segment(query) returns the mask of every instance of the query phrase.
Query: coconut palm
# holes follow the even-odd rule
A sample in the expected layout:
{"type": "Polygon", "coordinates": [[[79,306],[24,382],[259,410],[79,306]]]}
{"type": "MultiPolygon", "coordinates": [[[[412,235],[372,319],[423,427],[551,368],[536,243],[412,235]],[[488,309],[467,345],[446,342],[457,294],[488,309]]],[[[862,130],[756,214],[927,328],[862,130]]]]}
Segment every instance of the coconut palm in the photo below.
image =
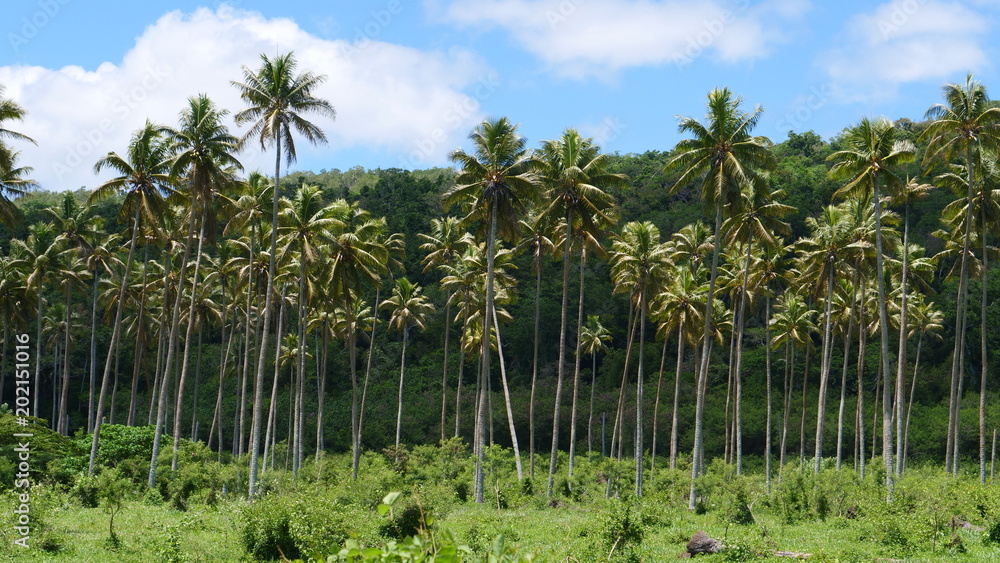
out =
{"type": "MultiPolygon", "coordinates": [[[[417,235],[423,242],[419,248],[428,253],[423,260],[424,267],[423,272],[427,273],[432,269],[454,264],[459,254],[464,250],[466,242],[465,231],[461,228],[459,219],[452,217],[446,217],[439,219],[431,219],[431,235],[421,233],[417,235]]],[[[449,292],[446,296],[445,313],[445,325],[442,384],[441,435],[441,440],[445,441],[445,432],[447,405],[447,381],[449,362],[449,344],[451,328],[451,295],[449,292]]]]}
{"type": "Polygon", "coordinates": [[[843,138],[845,148],[830,155],[827,159],[834,163],[829,173],[832,178],[845,180],[845,184],[834,196],[858,195],[871,196],[875,208],[876,267],[875,277],[877,284],[881,350],[881,370],[883,385],[883,456],[886,467],[886,484],[888,495],[892,494],[894,484],[893,435],[891,405],[892,387],[890,383],[891,367],[891,357],[889,353],[889,338],[883,258],[884,254],[882,230],[882,186],[891,194],[906,183],[894,171],[900,165],[915,160],[913,144],[896,138],[897,130],[891,121],[885,118],[870,119],[864,117],[857,125],[848,129],[843,138]]]}
{"type": "Polygon", "coordinates": [[[424,330],[426,323],[426,317],[434,311],[434,307],[422,293],[422,288],[405,278],[398,278],[391,297],[380,304],[379,308],[391,310],[389,325],[402,333],[403,341],[401,360],[395,443],[397,450],[400,446],[406,350],[409,338],[409,331],[413,326],[424,330]]]}
{"type": "MultiPolygon", "coordinates": [[[[924,154],[923,164],[931,169],[933,163],[940,161],[946,164],[953,163],[956,155],[965,159],[965,173],[966,201],[973,201],[977,176],[976,164],[984,161],[984,151],[995,153],[1000,146],[1000,110],[989,98],[985,87],[968,74],[964,84],[950,83],[943,87],[944,103],[935,104],[928,109],[926,117],[933,121],[921,135],[920,140],[928,140],[928,147],[924,154]]],[[[958,455],[957,450],[959,398],[958,390],[964,369],[964,350],[968,300],[968,266],[965,261],[970,251],[972,222],[965,222],[959,274],[958,300],[951,379],[948,438],[946,452],[946,469],[951,472],[958,473],[958,455]]]]}
{"type": "MultiPolygon", "coordinates": [[[[235,115],[238,125],[252,124],[241,140],[241,145],[255,138],[259,140],[262,151],[272,144],[275,148],[275,166],[272,208],[272,226],[278,223],[278,198],[281,158],[283,153],[288,166],[297,159],[293,131],[297,132],[314,144],[326,143],[326,137],[321,129],[302,116],[307,113],[314,113],[333,119],[336,111],[329,102],[313,95],[313,91],[326,79],[308,72],[295,74],[297,64],[291,52],[271,58],[261,53],[262,66],[255,71],[243,66],[243,82],[232,82],[247,106],[235,115]]],[[[253,418],[251,434],[251,457],[249,477],[249,496],[256,496],[261,419],[261,404],[263,397],[263,375],[268,339],[267,329],[270,325],[275,291],[277,230],[272,228],[270,246],[270,257],[260,352],[255,377],[253,418]]]]}
{"type": "MultiPolygon", "coordinates": [[[[469,137],[475,147],[472,155],[459,148],[449,156],[460,168],[455,186],[445,193],[443,199],[445,206],[456,204],[463,205],[467,213],[462,223],[481,222],[487,234],[487,279],[485,297],[485,334],[489,334],[496,328],[491,326],[494,308],[494,267],[497,238],[513,242],[519,234],[519,220],[536,197],[537,183],[531,171],[532,163],[527,151],[524,138],[517,135],[517,126],[504,117],[496,120],[486,120],[475,128],[469,137]]],[[[479,423],[481,429],[485,423],[485,385],[490,373],[489,339],[484,337],[483,342],[480,380],[479,423]]],[[[475,497],[477,503],[483,503],[484,485],[483,462],[485,457],[483,431],[476,446],[475,497]]],[[[512,441],[519,479],[523,478],[516,436],[510,419],[512,441]]]]}
{"type": "MultiPolygon", "coordinates": [[[[10,342],[10,328],[18,328],[27,327],[29,319],[28,314],[30,308],[27,281],[27,273],[28,262],[19,256],[18,247],[12,246],[10,256],[0,256],[0,317],[2,321],[4,342],[10,342]]],[[[3,401],[3,392],[5,388],[7,360],[7,346],[0,346],[0,401],[3,401]]]]}
{"type": "MultiPolygon", "coordinates": [[[[170,173],[172,155],[168,144],[161,134],[162,129],[147,122],[145,126],[132,135],[125,158],[112,152],[98,160],[94,168],[96,173],[108,168],[120,174],[95,188],[87,200],[89,205],[122,192],[125,196],[119,211],[119,221],[128,224],[131,229],[131,238],[123,278],[127,280],[131,273],[136,243],[141,224],[154,229],[161,218],[168,213],[165,197],[174,192],[172,185],[173,179],[170,173]]],[[[127,284],[122,283],[119,295],[108,355],[105,365],[95,419],[88,474],[92,474],[97,453],[97,449],[113,355],[117,349],[121,330],[121,321],[127,284]]]]}
{"type": "Polygon", "coordinates": [[[918,339],[910,391],[903,434],[903,447],[900,454],[902,458],[902,464],[905,469],[909,440],[909,430],[915,392],[919,370],[921,349],[925,336],[941,340],[939,332],[943,330],[944,314],[936,308],[934,303],[927,300],[923,294],[918,293],[909,307],[912,322],[908,324],[911,338],[916,333],[918,339]]]}
{"type": "Polygon", "coordinates": [[[590,405],[588,419],[587,435],[588,445],[588,457],[592,450],[592,435],[593,409],[596,384],[596,358],[599,351],[608,352],[605,342],[611,341],[611,332],[601,324],[599,315],[588,315],[588,319],[580,334],[581,344],[580,349],[582,353],[591,356],[592,362],[592,371],[590,405]]]}
{"type": "MultiPolygon", "coordinates": [[[[750,135],[764,111],[758,106],[749,114],[739,110],[743,100],[725,88],[712,90],[708,96],[707,122],[703,124],[694,118],[679,118],[679,132],[692,134],[693,138],[680,141],[676,147],[677,155],[668,162],[665,171],[681,170],[681,175],[672,189],[695,183],[700,184],[702,201],[715,217],[714,231],[715,241],[706,302],[701,363],[698,370],[699,388],[703,387],[702,380],[707,378],[711,347],[715,289],[724,210],[734,213],[740,208],[742,188],[759,180],[758,171],[775,168],[776,162],[770,150],[771,142],[768,138],[750,135]]],[[[696,504],[695,479],[702,470],[698,460],[702,459],[703,435],[703,410],[696,407],[691,492],[688,507],[693,510],[696,504]]],[[[698,397],[698,404],[703,403],[703,397],[698,397]]]]}
{"type": "Polygon", "coordinates": [[[792,380],[795,368],[795,352],[798,345],[809,345],[812,333],[817,329],[813,320],[816,311],[808,307],[803,297],[795,292],[786,292],[779,297],[776,303],[775,312],[769,324],[777,333],[771,344],[774,348],[784,345],[784,402],[779,452],[779,475],[785,464],[787,439],[791,402],[792,380]]]}
{"type": "Polygon", "coordinates": [[[635,448],[636,470],[636,484],[635,493],[637,497],[642,497],[643,473],[643,454],[644,450],[643,429],[644,344],[645,340],[644,334],[650,299],[657,294],[667,274],[670,263],[669,258],[669,246],[661,242],[659,229],[650,222],[630,222],[624,226],[622,232],[612,244],[611,267],[611,275],[615,286],[614,293],[626,292],[633,296],[639,317],[639,342],[636,411],[636,433],[635,448]]]}

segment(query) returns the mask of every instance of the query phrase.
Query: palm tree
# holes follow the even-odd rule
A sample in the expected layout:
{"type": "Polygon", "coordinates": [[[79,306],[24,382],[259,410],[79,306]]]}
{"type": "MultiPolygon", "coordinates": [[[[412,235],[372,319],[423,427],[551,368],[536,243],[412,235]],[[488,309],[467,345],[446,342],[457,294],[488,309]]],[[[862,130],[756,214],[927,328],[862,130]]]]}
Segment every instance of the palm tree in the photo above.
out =
{"type": "Polygon", "coordinates": [[[770,190],[764,182],[752,182],[742,189],[743,203],[738,212],[732,215],[723,225],[723,231],[727,233],[730,240],[743,244],[746,250],[741,286],[739,291],[738,324],[736,339],[736,358],[734,370],[736,385],[735,410],[735,452],[737,474],[742,474],[742,381],[741,372],[744,331],[753,248],[774,248],[780,246],[781,242],[775,235],[790,235],[790,226],[780,219],[794,211],[793,207],[777,202],[786,195],[782,190],[770,190]]]}
{"type": "Polygon", "coordinates": [[[905,369],[907,362],[906,355],[907,341],[909,336],[907,327],[908,315],[908,294],[907,285],[910,267],[909,216],[912,203],[928,197],[934,186],[930,184],[921,184],[909,178],[896,192],[890,196],[890,205],[904,206],[904,225],[902,261],[902,270],[900,276],[900,319],[899,342],[897,361],[895,411],[897,448],[897,476],[901,475],[904,467],[903,463],[904,449],[903,406],[905,369]]]}
{"type": "MultiPolygon", "coordinates": [[[[11,201],[10,196],[18,197],[25,194],[32,188],[37,187],[36,182],[25,177],[34,170],[30,167],[17,167],[17,160],[20,155],[19,151],[9,154],[9,161],[5,163],[0,162],[0,221],[9,226],[15,225],[20,217],[20,211],[11,201]]],[[[0,141],[0,153],[3,149],[3,145],[0,141]]]]}
{"type": "MultiPolygon", "coordinates": [[[[488,335],[496,328],[492,326],[494,307],[494,267],[497,237],[511,242],[518,236],[518,221],[536,197],[537,183],[531,172],[532,162],[527,152],[524,139],[517,134],[517,127],[505,117],[494,121],[486,120],[475,128],[469,137],[475,148],[472,155],[459,148],[449,156],[460,168],[455,186],[444,193],[444,205],[465,204],[467,211],[463,224],[481,221],[487,233],[487,276],[485,304],[484,334],[488,335]]],[[[483,338],[479,416],[480,429],[485,423],[485,384],[490,372],[489,338],[483,338]]],[[[483,503],[484,485],[483,463],[485,456],[483,435],[481,431],[476,445],[475,498],[477,503],[483,503]]],[[[510,421],[514,451],[520,480],[520,456],[512,422],[510,421]]]]}
{"type": "Polygon", "coordinates": [[[785,462],[788,429],[791,404],[792,379],[794,375],[796,346],[800,344],[807,345],[811,342],[811,333],[815,331],[816,327],[813,321],[816,311],[807,306],[803,297],[795,292],[786,292],[779,297],[776,304],[776,311],[769,324],[778,332],[770,344],[775,348],[784,345],[784,401],[779,452],[779,478],[785,462]]]}
{"type": "MultiPolygon", "coordinates": [[[[697,347],[697,337],[695,332],[702,319],[702,313],[699,309],[705,298],[705,286],[698,282],[703,278],[704,268],[695,273],[685,264],[674,264],[672,270],[666,276],[671,282],[662,289],[654,298],[652,305],[656,317],[659,321],[658,334],[666,342],[671,332],[676,332],[677,342],[676,363],[671,424],[669,469],[676,469],[678,429],[678,413],[681,369],[683,362],[685,344],[697,347]]],[[[655,461],[656,441],[656,414],[654,420],[652,451],[653,460],[655,461]]]]}
{"type": "MultiPolygon", "coordinates": [[[[126,158],[112,152],[98,160],[94,167],[95,173],[107,168],[120,174],[95,188],[88,199],[88,206],[124,191],[125,196],[119,212],[119,222],[126,222],[130,216],[131,239],[123,279],[128,279],[131,273],[136,242],[141,224],[154,229],[160,218],[167,214],[165,196],[173,193],[169,144],[162,136],[161,129],[147,121],[145,126],[132,135],[126,158]]],[[[127,284],[121,283],[111,341],[103,374],[100,395],[95,413],[94,430],[87,475],[92,475],[97,453],[97,449],[112,361],[117,348],[121,330],[121,322],[127,284]]]]}
{"type": "Polygon", "coordinates": [[[581,353],[591,356],[592,362],[592,371],[590,404],[587,429],[588,457],[592,450],[592,432],[594,399],[596,386],[596,359],[597,353],[603,351],[607,353],[608,349],[605,343],[611,341],[611,332],[601,324],[599,315],[588,315],[587,322],[582,329],[580,336],[581,343],[580,348],[581,353]]]}
{"type": "MultiPolygon", "coordinates": [[[[2,321],[4,342],[9,342],[10,329],[28,326],[29,299],[27,281],[27,261],[19,257],[18,246],[12,246],[10,256],[0,256],[0,317],[2,321]]],[[[5,388],[7,360],[6,346],[0,346],[0,401],[3,401],[3,392],[5,388]]]]}
{"type": "MultiPolygon", "coordinates": [[[[439,219],[431,219],[431,235],[421,233],[417,236],[424,242],[420,245],[420,249],[429,253],[423,258],[424,268],[422,272],[426,273],[435,268],[439,268],[444,265],[453,265],[466,246],[465,231],[461,228],[459,219],[453,217],[446,217],[439,219]]],[[[447,405],[447,382],[449,359],[449,343],[451,328],[451,293],[446,294],[445,314],[445,325],[442,384],[441,441],[445,441],[445,432],[447,405]]]]}
{"type": "Polygon", "coordinates": [[[409,329],[414,326],[424,330],[427,316],[434,311],[434,307],[422,293],[422,288],[405,278],[398,278],[391,297],[380,304],[379,308],[391,310],[390,326],[400,331],[403,336],[403,343],[401,355],[401,360],[395,443],[397,450],[400,444],[406,351],[409,338],[409,329]]]}
{"type": "Polygon", "coordinates": [[[821,468],[823,438],[826,415],[826,399],[833,345],[832,329],[833,325],[833,303],[835,299],[835,281],[839,272],[843,269],[846,256],[849,252],[853,234],[851,218],[844,208],[830,205],[823,208],[818,218],[809,216],[806,221],[812,236],[797,241],[801,274],[800,278],[804,285],[815,287],[814,297],[824,302],[820,379],[818,393],[817,420],[815,444],[814,472],[818,474],[821,468]]]}
{"type": "Polygon", "coordinates": [[[886,481],[887,493],[891,496],[894,484],[893,435],[891,406],[892,388],[890,384],[891,365],[883,258],[882,214],[881,185],[892,194],[905,182],[892,170],[900,165],[914,160],[913,144],[896,138],[897,130],[891,121],[885,118],[872,119],[863,118],[857,125],[847,130],[843,139],[845,148],[830,155],[827,160],[834,162],[829,174],[832,178],[846,180],[845,184],[834,196],[841,196],[850,194],[866,196],[870,195],[875,207],[876,267],[881,348],[881,370],[883,385],[883,455],[886,468],[886,481]]]}
{"type": "MultiPolygon", "coordinates": [[[[275,168],[272,207],[272,225],[278,225],[278,209],[280,169],[282,152],[288,165],[296,160],[293,129],[313,144],[326,143],[326,137],[322,130],[301,116],[311,112],[334,119],[336,112],[329,102],[314,96],[313,92],[326,78],[307,72],[295,75],[296,63],[292,53],[271,58],[261,53],[262,67],[255,71],[243,66],[244,82],[232,82],[248,107],[237,113],[235,117],[238,125],[253,124],[240,140],[241,145],[257,137],[263,151],[270,145],[275,145],[275,168]]],[[[266,299],[264,309],[263,330],[255,380],[249,480],[249,496],[256,496],[261,423],[261,406],[263,398],[263,371],[266,358],[268,338],[267,330],[271,323],[276,269],[275,261],[277,241],[277,229],[272,227],[266,299]]]]}
{"type": "Polygon", "coordinates": [[[645,325],[651,297],[657,294],[669,267],[669,246],[660,242],[660,234],[658,228],[650,222],[630,222],[624,226],[621,235],[612,243],[611,275],[615,285],[614,293],[628,292],[635,299],[639,318],[639,342],[636,411],[636,433],[635,448],[636,470],[636,497],[642,497],[643,473],[643,406],[645,325]]]}
{"type": "Polygon", "coordinates": [[[909,308],[913,321],[910,325],[910,338],[914,334],[918,335],[918,340],[910,392],[903,434],[903,445],[900,455],[903,459],[902,464],[905,469],[908,446],[909,429],[916,386],[916,377],[919,372],[920,355],[923,341],[926,336],[941,340],[940,332],[943,328],[944,314],[936,308],[934,303],[927,300],[923,294],[915,294],[916,298],[909,308]]]}
{"type": "MultiPolygon", "coordinates": [[[[708,96],[707,124],[702,123],[693,118],[679,118],[679,132],[692,134],[694,138],[680,141],[676,148],[678,154],[667,163],[665,171],[681,170],[682,172],[673,189],[696,182],[700,184],[702,202],[715,214],[715,241],[706,302],[701,362],[698,372],[699,394],[707,377],[711,346],[715,288],[724,208],[735,214],[741,205],[741,188],[759,180],[758,170],[766,170],[776,167],[774,156],[770,151],[771,141],[765,137],[750,136],[764,111],[759,106],[749,113],[743,113],[740,109],[743,100],[725,88],[712,90],[708,96]]],[[[693,510],[697,502],[694,479],[700,474],[703,443],[703,398],[699,395],[696,408],[691,491],[688,508],[693,510]]]]}
{"type": "Polygon", "coordinates": [[[13,100],[3,97],[4,86],[0,84],[0,171],[8,171],[16,169],[15,162],[17,154],[6,144],[6,140],[26,141],[33,144],[37,144],[34,140],[27,136],[18,132],[13,131],[5,127],[5,122],[12,121],[22,121],[26,112],[22,107],[13,100]]]}
{"type": "MultiPolygon", "coordinates": [[[[943,86],[944,104],[936,104],[927,110],[926,118],[933,120],[920,136],[920,140],[929,140],[923,161],[925,168],[938,159],[951,164],[956,155],[961,155],[965,161],[967,202],[974,199],[976,173],[975,164],[985,161],[984,150],[994,154],[1000,146],[1000,110],[989,98],[985,87],[968,73],[964,84],[950,83],[943,86]]],[[[966,259],[970,252],[972,221],[967,221],[965,225],[960,266],[955,336],[951,375],[948,438],[946,452],[946,469],[951,472],[958,473],[958,455],[957,450],[959,401],[958,390],[964,369],[964,352],[968,294],[968,267],[966,259]]]]}
{"type": "MultiPolygon", "coordinates": [[[[559,139],[544,141],[536,161],[537,173],[545,190],[543,207],[538,218],[539,222],[553,224],[561,220],[566,224],[563,240],[563,282],[559,354],[553,425],[553,440],[550,458],[548,493],[551,497],[557,456],[562,384],[565,371],[569,276],[573,235],[575,230],[592,238],[615,223],[616,215],[614,200],[605,190],[621,187],[628,181],[624,175],[607,172],[608,155],[600,153],[592,138],[583,138],[575,129],[567,129],[559,139]]],[[[572,477],[576,436],[576,420],[579,374],[577,369],[574,375],[570,444],[569,473],[572,477]]],[[[578,342],[582,321],[582,295],[583,287],[581,283],[580,313],[577,322],[578,342]]],[[[581,258],[585,251],[581,245],[581,258]]]]}

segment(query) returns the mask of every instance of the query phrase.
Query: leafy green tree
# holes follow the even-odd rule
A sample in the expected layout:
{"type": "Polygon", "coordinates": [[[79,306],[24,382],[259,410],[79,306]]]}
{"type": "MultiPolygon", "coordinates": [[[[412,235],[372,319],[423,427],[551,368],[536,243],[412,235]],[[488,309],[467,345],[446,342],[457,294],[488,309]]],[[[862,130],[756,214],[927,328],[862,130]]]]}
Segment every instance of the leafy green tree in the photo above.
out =
{"type": "MultiPolygon", "coordinates": [[[[487,279],[485,297],[484,335],[491,334],[494,308],[494,267],[497,239],[514,240],[520,231],[518,222],[537,195],[537,182],[532,172],[532,161],[529,157],[524,138],[517,134],[517,127],[505,117],[494,121],[486,120],[475,128],[469,137],[475,147],[472,155],[459,148],[449,156],[460,168],[455,186],[446,192],[443,199],[445,206],[456,204],[463,205],[467,213],[462,222],[469,224],[479,221],[483,224],[487,233],[487,279]]],[[[480,428],[485,428],[485,384],[490,372],[489,338],[483,338],[481,380],[477,421],[480,428]]],[[[480,432],[476,446],[475,497],[477,503],[483,503],[484,485],[483,463],[485,458],[484,433],[480,432]]],[[[519,477],[523,478],[515,434],[512,426],[511,431],[519,477]]]]}
{"type": "MultiPolygon", "coordinates": [[[[297,159],[293,131],[298,132],[313,144],[326,143],[326,137],[321,129],[302,116],[307,113],[315,113],[333,119],[336,111],[329,102],[313,95],[313,91],[326,79],[308,72],[295,74],[297,65],[292,52],[272,58],[261,53],[262,66],[255,71],[243,66],[243,82],[232,82],[248,106],[234,115],[238,125],[252,124],[241,140],[242,145],[255,138],[259,140],[262,151],[272,144],[275,148],[275,168],[272,207],[272,225],[278,225],[278,190],[282,153],[289,165],[297,159]]],[[[257,496],[258,459],[260,446],[261,409],[263,397],[263,372],[266,356],[268,337],[267,329],[270,325],[275,291],[277,228],[271,228],[270,256],[260,351],[255,379],[249,483],[249,496],[257,496]]]]}

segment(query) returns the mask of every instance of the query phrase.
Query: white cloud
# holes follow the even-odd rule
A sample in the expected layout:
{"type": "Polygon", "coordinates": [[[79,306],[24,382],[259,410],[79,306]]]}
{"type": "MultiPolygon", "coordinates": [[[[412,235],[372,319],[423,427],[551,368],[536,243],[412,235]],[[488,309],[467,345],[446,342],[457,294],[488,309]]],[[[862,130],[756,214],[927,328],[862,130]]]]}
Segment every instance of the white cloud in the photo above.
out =
{"type": "MultiPolygon", "coordinates": [[[[23,151],[21,163],[36,168],[33,177],[49,190],[92,187],[99,181],[91,171],[94,162],[109,150],[123,152],[132,132],[147,119],[172,126],[188,97],[205,92],[221,107],[236,111],[244,107],[230,81],[242,79],[241,67],[258,68],[261,54],[294,51],[300,69],[328,77],[315,94],[331,101],[337,111],[337,122],[311,117],[329,136],[330,146],[314,148],[302,140],[298,146],[300,164],[314,161],[337,150],[356,147],[409,156],[399,165],[441,162],[448,150],[459,145],[464,135],[480,117],[479,104],[497,87],[498,79],[478,57],[461,49],[430,52],[367,39],[328,40],[309,35],[290,19],[272,19],[224,6],[215,11],[203,8],[192,13],[170,12],[148,27],[118,65],[108,61],[92,71],[74,65],[55,70],[34,66],[0,66],[0,83],[7,87],[4,95],[18,101],[28,112],[27,118],[14,128],[35,138],[39,146],[18,145],[23,151]]],[[[246,167],[270,170],[274,158],[249,149],[240,156],[246,167]]]]}
{"type": "Polygon", "coordinates": [[[786,40],[785,26],[800,17],[809,7],[808,0],[767,0],[753,5],[747,0],[714,0],[699,2],[676,0],[604,0],[597,2],[582,0],[466,0],[453,2],[443,7],[437,2],[427,1],[428,9],[444,20],[470,27],[497,26],[507,31],[525,49],[541,59],[555,72],[570,77],[600,76],[605,77],[628,67],[668,64],[685,66],[705,55],[730,63],[767,56],[776,44],[786,40]]]}
{"type": "MultiPolygon", "coordinates": [[[[874,11],[859,14],[848,20],[841,42],[844,46],[826,53],[821,59],[840,96],[847,99],[861,100],[894,96],[899,85],[925,80],[939,80],[965,71],[981,69],[990,61],[980,42],[990,30],[988,14],[961,3],[932,0],[897,0],[877,6],[874,11]]],[[[982,2],[971,2],[982,7],[982,2]]]]}

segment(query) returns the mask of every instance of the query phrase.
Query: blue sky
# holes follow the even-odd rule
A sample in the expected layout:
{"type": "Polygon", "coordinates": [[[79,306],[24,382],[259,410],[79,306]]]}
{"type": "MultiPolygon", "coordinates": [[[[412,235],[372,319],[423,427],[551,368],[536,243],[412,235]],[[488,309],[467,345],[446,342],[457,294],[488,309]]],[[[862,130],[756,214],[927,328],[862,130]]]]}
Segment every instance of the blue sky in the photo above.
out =
{"type": "MultiPolygon", "coordinates": [[[[229,1],[122,2],[107,0],[37,0],[8,3],[0,29],[0,85],[29,112],[25,122],[10,127],[37,139],[38,147],[20,143],[21,164],[34,167],[33,177],[50,191],[94,186],[102,180],[91,171],[94,162],[107,151],[124,151],[130,133],[148,119],[173,125],[187,98],[203,91],[233,113],[242,107],[231,80],[240,80],[242,66],[257,67],[260,53],[295,52],[301,69],[328,76],[318,93],[338,109],[337,121],[317,120],[329,137],[329,145],[313,148],[301,142],[296,170],[447,166],[447,156],[483,117],[507,115],[519,124],[531,147],[571,126],[596,139],[608,151],[669,150],[679,139],[676,115],[702,117],[707,91],[725,85],[744,98],[746,110],[758,104],[766,110],[756,132],[780,143],[790,130],[813,130],[828,138],[867,114],[918,119],[939,99],[943,83],[961,81],[969,71],[989,87],[1000,88],[996,70],[1000,2],[993,0],[899,0],[892,2],[765,0],[654,1],[650,0],[527,0],[229,1]]],[[[273,157],[250,149],[240,156],[248,168],[272,169],[273,157]]]]}

